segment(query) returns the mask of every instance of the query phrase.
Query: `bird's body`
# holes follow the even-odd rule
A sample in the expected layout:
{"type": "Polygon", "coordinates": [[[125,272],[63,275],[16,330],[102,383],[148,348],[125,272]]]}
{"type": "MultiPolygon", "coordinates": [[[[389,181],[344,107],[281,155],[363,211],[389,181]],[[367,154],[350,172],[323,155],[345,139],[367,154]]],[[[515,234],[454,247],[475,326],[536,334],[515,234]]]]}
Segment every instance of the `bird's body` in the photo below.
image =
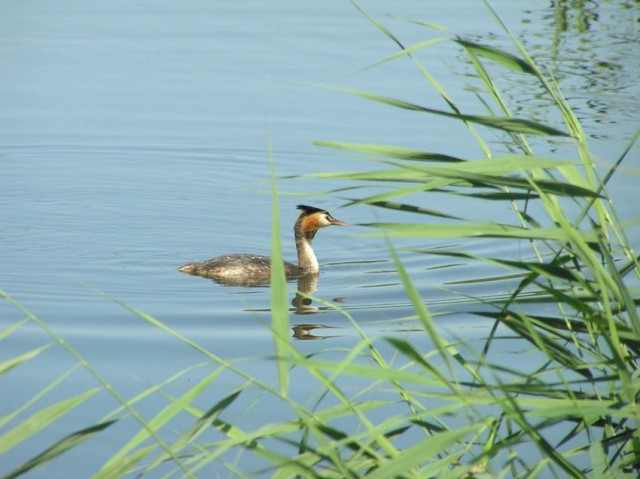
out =
{"type": "MultiPolygon", "coordinates": [[[[189,274],[212,278],[224,282],[235,282],[244,281],[251,282],[268,281],[271,274],[271,258],[267,256],[248,254],[230,254],[199,262],[187,264],[179,268],[180,271],[189,274]]],[[[304,205],[297,205],[301,212],[294,226],[294,233],[298,258],[298,265],[284,261],[285,276],[289,279],[318,274],[319,270],[319,264],[312,248],[311,243],[318,229],[329,225],[347,226],[344,222],[334,219],[327,211],[304,205]]]]}
{"type": "MultiPolygon", "coordinates": [[[[187,264],[179,268],[180,271],[194,275],[222,279],[229,278],[231,279],[241,277],[262,278],[266,279],[270,278],[271,268],[271,259],[269,256],[248,254],[241,253],[221,256],[200,262],[187,264]]],[[[286,276],[291,278],[297,276],[298,271],[298,267],[291,263],[285,261],[284,264],[286,276]]]]}

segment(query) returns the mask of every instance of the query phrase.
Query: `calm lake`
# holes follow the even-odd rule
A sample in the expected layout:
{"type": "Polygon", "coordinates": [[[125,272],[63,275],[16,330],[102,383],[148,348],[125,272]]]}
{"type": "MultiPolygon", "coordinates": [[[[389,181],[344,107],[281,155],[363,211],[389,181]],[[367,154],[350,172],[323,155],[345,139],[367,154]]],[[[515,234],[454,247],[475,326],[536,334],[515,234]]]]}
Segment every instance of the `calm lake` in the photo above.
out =
{"type": "MultiPolygon", "coordinates": [[[[376,164],[312,143],[321,140],[406,146],[471,159],[484,156],[471,135],[456,122],[396,109],[324,87],[358,89],[445,110],[444,101],[409,60],[401,58],[367,69],[398,51],[398,47],[361,15],[350,2],[111,1],[3,2],[0,6],[0,55],[4,66],[0,81],[0,222],[0,288],[42,320],[68,343],[126,399],[207,358],[124,307],[133,306],[270,384],[277,380],[271,331],[269,287],[232,287],[177,272],[178,265],[237,251],[269,255],[272,205],[268,149],[272,150],[279,194],[284,258],[296,260],[292,229],[299,202],[323,208],[353,226],[320,230],[313,244],[322,269],[314,295],[323,301],[292,306],[291,323],[324,325],[311,333],[324,340],[293,342],[301,352],[330,358],[333,352],[351,348],[361,337],[348,320],[329,303],[345,309],[370,335],[411,335],[413,310],[391,262],[384,239],[362,235],[372,230],[357,225],[377,221],[404,221],[407,215],[363,206],[340,208],[362,191],[325,192],[357,185],[307,176],[315,173],[375,169],[376,164]]],[[[490,3],[533,56],[546,65],[579,115],[603,172],[617,159],[640,124],[638,6],[630,1],[591,2],[581,8],[561,8],[553,2],[501,1],[490,3]]],[[[457,312],[466,297],[497,297],[508,294],[508,282],[472,282],[501,272],[473,263],[402,251],[401,257],[430,311],[441,316],[438,325],[450,338],[483,338],[492,323],[457,312]]],[[[512,50],[508,39],[482,2],[406,2],[363,1],[361,6],[408,45],[452,34],[411,23],[406,19],[442,25],[467,38],[512,50]]],[[[4,375],[0,416],[13,412],[77,362],[64,348],[55,344],[38,358],[4,375]]],[[[419,57],[467,114],[486,114],[473,89],[479,85],[459,48],[447,40],[422,51],[419,57]]],[[[65,435],[101,420],[120,405],[104,390],[67,417],[2,456],[0,475],[6,474],[65,435]]],[[[130,418],[28,477],[90,477],[129,439],[136,426],[130,418]]],[[[637,217],[639,158],[637,146],[609,186],[623,220],[637,217]]],[[[513,87],[503,92],[515,115],[561,126],[530,86],[504,74],[513,87]]],[[[40,327],[31,321],[2,342],[1,361],[55,341],[40,327]]],[[[36,404],[41,407],[99,384],[90,374],[78,368],[36,404]]],[[[475,211],[463,197],[446,209],[469,217],[511,222],[513,213],[500,204],[495,211],[475,211]]],[[[520,257],[520,246],[487,239],[471,243],[477,254],[520,257]]],[[[238,424],[278,421],[283,413],[268,403],[238,419],[238,424]]],[[[492,352],[515,366],[532,360],[514,344],[503,340],[492,352]]],[[[0,326],[3,330],[26,316],[8,301],[0,300],[0,326]]],[[[243,381],[230,374],[217,381],[207,398],[214,402],[243,381]]],[[[166,386],[165,393],[179,395],[203,375],[199,368],[166,386]]],[[[568,143],[537,140],[533,146],[560,157],[574,148],[568,143]]],[[[141,403],[140,413],[149,420],[166,404],[160,394],[141,403]]],[[[395,247],[430,248],[456,244],[458,240],[421,241],[401,240],[395,247]]],[[[291,384],[292,395],[303,398],[318,386],[302,381],[291,384]]],[[[33,413],[27,410],[0,429],[0,435],[33,413]]],[[[500,134],[489,133],[496,152],[503,152],[500,134]]],[[[289,295],[293,302],[297,284],[290,282],[289,295]]],[[[426,202],[442,200],[436,193],[426,202]]]]}

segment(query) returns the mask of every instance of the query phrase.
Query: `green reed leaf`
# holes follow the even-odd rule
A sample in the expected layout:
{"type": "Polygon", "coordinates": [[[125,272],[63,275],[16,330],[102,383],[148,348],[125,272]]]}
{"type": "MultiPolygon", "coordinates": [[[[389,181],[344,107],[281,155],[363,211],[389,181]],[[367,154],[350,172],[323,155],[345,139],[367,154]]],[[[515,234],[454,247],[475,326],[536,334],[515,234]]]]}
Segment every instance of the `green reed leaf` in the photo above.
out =
{"type": "Polygon", "coordinates": [[[599,193],[591,189],[573,184],[552,180],[533,179],[528,176],[523,177],[511,175],[508,173],[517,173],[529,170],[546,169],[566,164],[566,162],[533,158],[526,157],[505,157],[496,159],[495,165],[491,159],[485,160],[467,161],[446,166],[428,166],[420,164],[390,162],[391,165],[419,173],[413,177],[417,180],[426,180],[438,178],[444,178],[469,182],[472,186],[483,187],[489,186],[498,188],[509,186],[511,187],[530,190],[534,189],[533,182],[538,193],[543,192],[548,194],[575,197],[598,197],[599,193]]]}
{"type": "Polygon", "coordinates": [[[537,262],[517,261],[491,257],[481,256],[465,252],[437,250],[424,251],[435,255],[478,260],[537,273],[539,275],[549,278],[556,278],[568,281],[577,281],[575,273],[569,268],[558,262],[550,263],[537,262]]]}
{"type": "Polygon", "coordinates": [[[443,154],[429,152],[413,149],[401,147],[385,145],[377,145],[354,143],[323,141],[313,141],[314,145],[318,146],[345,150],[368,154],[377,156],[401,159],[421,161],[448,162],[458,162],[463,161],[462,159],[443,154]]]}
{"type": "MultiPolygon", "coordinates": [[[[218,369],[209,374],[192,387],[184,392],[180,397],[172,399],[170,403],[155,415],[152,419],[147,422],[147,428],[141,430],[118,451],[109,460],[93,479],[112,477],[112,471],[121,468],[123,463],[129,462],[130,452],[133,451],[146,440],[151,437],[150,431],[157,433],[171,420],[186,410],[190,404],[202,395],[219,376],[224,371],[223,367],[218,369]]],[[[163,462],[170,460],[172,455],[176,455],[187,443],[189,438],[184,436],[170,446],[171,454],[164,452],[149,465],[150,469],[163,462]]],[[[193,429],[190,434],[195,432],[193,429]]]]}
{"type": "Polygon", "coordinates": [[[43,465],[53,460],[97,434],[110,426],[116,422],[116,420],[111,420],[83,429],[66,436],[41,453],[26,462],[3,477],[2,479],[14,479],[30,471],[35,468],[43,465]]]}
{"type": "Polygon", "coordinates": [[[232,404],[234,403],[241,393],[242,389],[233,392],[219,401],[199,418],[197,422],[188,433],[187,439],[191,440],[214,422],[220,414],[232,404]]]}
{"type": "Polygon", "coordinates": [[[404,477],[405,474],[409,474],[415,468],[429,463],[431,459],[445,452],[451,445],[460,441],[467,436],[476,434],[481,430],[486,428],[487,424],[481,422],[457,429],[436,433],[428,437],[401,451],[399,455],[392,460],[385,463],[367,475],[367,479],[387,479],[393,477],[404,477]]]}
{"type": "MultiPolygon", "coordinates": [[[[502,323],[517,333],[519,337],[523,338],[542,350],[550,359],[579,374],[589,379],[593,378],[593,374],[585,363],[583,359],[561,344],[552,336],[544,334],[538,329],[533,328],[535,321],[523,314],[514,314],[505,315],[502,319],[502,323]]],[[[562,338],[563,343],[566,338],[562,338]]]]}
{"type": "Polygon", "coordinates": [[[17,331],[23,326],[29,322],[28,318],[20,321],[18,321],[10,325],[4,329],[0,331],[0,341],[5,339],[15,332],[17,331]]]}
{"type": "Polygon", "coordinates": [[[20,444],[46,428],[51,424],[82,404],[98,392],[102,390],[99,386],[88,390],[78,395],[58,402],[45,408],[41,409],[19,424],[5,433],[0,438],[0,455],[20,444]]]}
{"type": "MultiPolygon", "coordinates": [[[[381,229],[384,232],[365,234],[367,236],[381,236],[413,238],[445,238],[468,237],[516,238],[549,240],[560,242],[567,242],[574,236],[562,228],[535,228],[529,229],[515,226],[492,223],[454,224],[417,224],[395,223],[367,223],[362,225],[381,229]]],[[[594,233],[584,232],[576,230],[575,234],[579,235],[586,242],[597,241],[597,237],[594,233]]]]}
{"type": "Polygon", "coordinates": [[[535,74],[535,69],[527,61],[507,52],[494,47],[488,46],[457,37],[454,41],[466,49],[471,51],[476,55],[484,57],[493,61],[496,63],[512,70],[518,71],[531,74],[535,74]]]}
{"type": "Polygon", "coordinates": [[[350,204],[365,202],[374,206],[389,209],[401,211],[409,213],[414,213],[443,218],[461,220],[461,218],[444,213],[436,210],[402,203],[398,203],[386,201],[368,201],[364,200],[355,200],[350,204]]]}
{"type": "Polygon", "coordinates": [[[137,467],[139,463],[147,457],[153,452],[157,450],[157,444],[152,444],[152,445],[138,449],[122,458],[118,461],[112,462],[107,469],[102,469],[96,474],[91,477],[91,479],[105,479],[120,478],[129,474],[137,467]]]}
{"type": "Polygon", "coordinates": [[[272,328],[277,367],[281,394],[286,396],[289,384],[289,366],[285,359],[291,356],[290,333],[290,324],[287,291],[279,224],[279,206],[274,163],[271,146],[269,142],[269,156],[272,191],[272,223],[271,246],[271,308],[272,328]]]}
{"type": "Polygon", "coordinates": [[[459,113],[454,113],[422,106],[412,103],[384,96],[351,89],[324,87],[330,89],[347,93],[380,103],[402,109],[432,114],[458,120],[482,125],[491,128],[502,130],[509,132],[547,136],[559,136],[566,137],[570,136],[568,133],[532,120],[506,117],[471,115],[459,113]]]}
{"type": "Polygon", "coordinates": [[[5,374],[15,368],[28,361],[32,360],[51,347],[51,344],[48,344],[27,352],[19,355],[10,359],[0,362],[0,376],[5,374]]]}

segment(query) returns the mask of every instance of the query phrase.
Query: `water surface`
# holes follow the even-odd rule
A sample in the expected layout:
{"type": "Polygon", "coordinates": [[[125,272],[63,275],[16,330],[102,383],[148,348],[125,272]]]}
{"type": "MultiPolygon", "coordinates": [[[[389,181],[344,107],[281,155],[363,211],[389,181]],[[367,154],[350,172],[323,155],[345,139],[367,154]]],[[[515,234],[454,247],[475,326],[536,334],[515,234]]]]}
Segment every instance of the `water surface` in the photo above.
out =
{"type": "MultiPolygon", "coordinates": [[[[369,335],[404,335],[415,326],[412,310],[382,240],[358,235],[368,230],[357,223],[407,219],[395,213],[361,207],[340,209],[349,194],[313,195],[346,184],[298,177],[315,172],[369,169],[371,163],[311,145],[314,140],[365,142],[415,147],[467,158],[481,158],[481,151],[460,125],[433,117],[422,117],[321,88],[317,84],[363,89],[444,109],[442,101],[410,62],[397,61],[356,73],[396,51],[396,47],[344,1],[310,5],[292,2],[226,4],[207,2],[5,2],[0,9],[0,54],[7,68],[0,79],[0,147],[2,220],[0,286],[68,342],[126,398],[206,358],[130,312],[121,302],[149,314],[227,360],[237,361],[267,383],[276,381],[267,288],[227,287],[175,271],[183,263],[232,252],[270,252],[271,198],[268,151],[271,144],[280,192],[282,238],[285,257],[295,259],[292,228],[298,202],[326,208],[336,217],[355,225],[348,229],[329,228],[319,233],[314,244],[323,271],[313,294],[322,300],[292,308],[291,324],[321,324],[311,334],[325,339],[295,342],[300,351],[332,357],[332,352],[350,348],[360,337],[349,321],[332,304],[347,311],[369,335]]],[[[604,172],[638,126],[638,62],[624,62],[637,44],[637,9],[625,9],[620,1],[595,4],[599,16],[579,33],[569,25],[558,29],[553,9],[522,2],[494,2],[494,7],[534,53],[553,51],[548,60],[569,99],[575,102],[604,172]],[[590,46],[604,43],[608,46],[592,52],[590,46]]],[[[401,251],[402,261],[445,334],[470,340],[483,337],[490,325],[472,316],[455,314],[464,298],[503,296],[509,283],[471,282],[500,272],[472,263],[401,251]]],[[[461,33],[509,44],[480,2],[465,2],[465,16],[449,1],[425,8],[418,2],[398,2],[391,14],[442,24],[461,33]]],[[[21,367],[9,376],[14,393],[3,398],[3,412],[13,410],[76,362],[60,347],[53,347],[38,360],[21,367]]],[[[7,454],[1,467],[4,473],[75,429],[72,424],[92,424],[119,404],[103,391],[68,419],[7,454]]],[[[459,52],[443,43],[423,58],[468,113],[481,113],[459,52]]],[[[52,477],[73,465],[87,477],[130,435],[130,419],[90,444],[31,477],[52,477]]],[[[385,2],[365,2],[362,6],[384,21],[408,44],[443,34],[382,16],[391,8],[385,2]]],[[[2,344],[6,359],[52,340],[42,329],[31,323],[2,344]]],[[[520,259],[528,254],[527,246],[486,240],[463,243],[478,253],[520,259]]],[[[621,214],[628,218],[635,216],[635,178],[628,174],[614,180],[612,193],[622,201],[621,214]]],[[[52,402],[96,384],[91,375],[77,370],[46,400],[52,402]]],[[[510,210],[477,211],[463,198],[446,206],[469,217],[511,221],[510,210]]],[[[549,121],[537,97],[514,93],[521,114],[549,121]]],[[[23,318],[24,314],[4,301],[0,306],[3,328],[23,318]]],[[[410,240],[395,242],[398,248],[429,248],[464,242],[446,240],[424,243],[410,240]]],[[[240,382],[229,374],[210,394],[211,401],[240,382]]],[[[173,383],[177,394],[203,374],[198,368],[173,383]]],[[[292,396],[304,397],[318,386],[301,380],[292,384],[292,396]]],[[[526,363],[506,343],[495,345],[495,355],[526,363]]],[[[142,409],[147,420],[164,405],[161,398],[151,398],[142,409]]],[[[540,147],[568,153],[572,145],[539,143],[540,147]]],[[[623,167],[637,175],[637,155],[623,167]]],[[[268,407],[270,421],[285,413],[268,407]]],[[[294,302],[296,283],[289,284],[289,297],[294,302]]],[[[257,419],[250,414],[238,421],[250,424],[257,419]]],[[[500,137],[491,145],[500,151],[500,137]]]]}

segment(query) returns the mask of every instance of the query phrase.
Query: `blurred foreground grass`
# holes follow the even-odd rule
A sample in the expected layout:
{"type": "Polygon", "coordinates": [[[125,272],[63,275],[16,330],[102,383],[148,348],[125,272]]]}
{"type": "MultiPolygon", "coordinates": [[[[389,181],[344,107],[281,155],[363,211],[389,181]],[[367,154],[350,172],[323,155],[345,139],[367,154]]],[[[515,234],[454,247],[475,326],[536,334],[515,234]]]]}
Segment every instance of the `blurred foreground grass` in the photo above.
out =
{"type": "MultiPolygon", "coordinates": [[[[385,192],[348,200],[350,204],[365,204],[406,213],[407,223],[373,223],[374,233],[387,238],[390,253],[421,328],[407,339],[368,337],[346,311],[331,303],[325,304],[342,312],[362,337],[358,344],[336,361],[306,356],[290,341],[287,290],[283,272],[276,267],[272,279],[272,324],[278,384],[268,384],[134,307],[122,305],[155,327],[199,352],[205,360],[128,399],[122,396],[74,347],[5,292],[0,292],[25,318],[2,329],[0,341],[10,341],[28,321],[48,332],[52,342],[0,362],[4,391],[11,391],[10,371],[43,359],[39,355],[51,347],[66,348],[78,364],[54,379],[17,410],[0,411],[0,455],[6,454],[64,418],[100,391],[111,394],[120,406],[92,424],[80,425],[2,477],[15,478],[70,452],[88,440],[100,441],[100,435],[125,417],[134,419],[138,430],[103,464],[96,464],[94,477],[266,477],[283,478],[570,477],[636,477],[640,469],[639,408],[640,381],[637,360],[640,349],[640,319],[637,314],[639,261],[607,191],[607,184],[636,143],[638,133],[605,174],[598,174],[581,125],[556,85],[513,37],[514,53],[454,36],[454,40],[466,54],[485,91],[486,116],[463,114],[443,87],[414,54],[437,43],[430,41],[406,47],[389,30],[363,12],[366,18],[401,49],[386,61],[409,58],[438,92],[449,109],[439,110],[361,91],[348,93],[420,114],[442,116],[462,122],[484,152],[484,158],[471,159],[389,145],[318,142],[319,146],[337,148],[373,161],[380,169],[364,172],[325,173],[321,176],[357,184],[384,184],[385,192]],[[531,249],[524,260],[481,255],[462,249],[419,250],[413,253],[446,255],[465,261],[478,261],[506,268],[505,276],[519,275],[519,284],[500,300],[478,299],[468,311],[488,320],[487,337],[482,349],[445,339],[395,252],[394,237],[431,238],[490,237],[525,243],[531,249]],[[502,68],[535,79],[559,113],[565,124],[552,126],[513,117],[496,84],[502,68]],[[429,204],[429,192],[474,198],[484,210],[505,203],[514,211],[512,223],[479,222],[429,204]],[[492,362],[488,353],[497,331],[505,327],[538,355],[528,371],[492,362]],[[258,395],[246,408],[260,410],[262,402],[276,403],[289,419],[272,421],[264,410],[265,421],[248,430],[234,423],[234,414],[228,412],[245,395],[253,396],[258,395]],[[574,144],[579,161],[536,156],[529,140],[532,136],[561,137],[574,144]],[[88,370],[96,382],[86,390],[58,401],[45,400],[69,375],[88,370]],[[206,411],[193,404],[225,372],[241,378],[242,385],[220,396],[206,411]],[[322,391],[302,400],[289,396],[289,374],[294,370],[315,380],[322,391]],[[204,371],[199,382],[175,397],[162,389],[195,368],[204,371]],[[506,136],[509,153],[495,156],[480,133],[487,127],[506,136]],[[167,404],[149,420],[137,410],[144,398],[161,394],[167,404]],[[356,392],[343,386],[352,380],[365,385],[356,392]],[[189,427],[176,430],[175,418],[187,419],[189,427]],[[446,218],[450,221],[429,223],[432,217],[446,218]],[[258,470],[244,467],[257,462],[262,465],[258,470]]],[[[272,257],[281,258],[275,181],[272,257]]]]}

